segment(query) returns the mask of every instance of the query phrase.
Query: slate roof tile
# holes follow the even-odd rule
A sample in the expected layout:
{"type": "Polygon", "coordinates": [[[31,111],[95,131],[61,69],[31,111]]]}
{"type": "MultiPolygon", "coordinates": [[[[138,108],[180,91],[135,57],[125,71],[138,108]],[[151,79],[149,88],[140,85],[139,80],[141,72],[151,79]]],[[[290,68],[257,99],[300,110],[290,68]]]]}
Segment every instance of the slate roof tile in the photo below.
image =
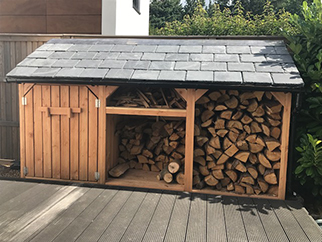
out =
{"type": "Polygon", "coordinates": [[[283,88],[287,87],[298,88],[304,85],[296,67],[282,40],[215,39],[200,39],[178,38],[173,39],[149,38],[104,38],[99,39],[53,39],[39,48],[22,61],[12,71],[7,74],[7,82],[22,82],[26,79],[36,81],[50,81],[65,82],[69,80],[74,82],[91,83],[96,81],[103,84],[108,84],[115,81],[129,83],[149,81],[159,85],[167,85],[171,83],[182,87],[194,85],[205,88],[218,85],[230,86],[239,85],[246,85],[250,87],[272,86],[278,88],[283,88]]]}

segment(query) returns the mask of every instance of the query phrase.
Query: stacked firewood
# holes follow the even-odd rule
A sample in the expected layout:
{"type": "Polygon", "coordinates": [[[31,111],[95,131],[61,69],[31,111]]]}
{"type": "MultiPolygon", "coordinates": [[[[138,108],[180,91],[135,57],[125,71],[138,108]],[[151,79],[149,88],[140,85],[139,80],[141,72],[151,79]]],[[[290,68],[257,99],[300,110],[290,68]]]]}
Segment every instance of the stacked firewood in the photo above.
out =
{"type": "Polygon", "coordinates": [[[110,106],[114,106],[119,107],[119,106],[128,107],[134,107],[155,108],[174,108],[185,109],[186,104],[175,90],[171,89],[155,88],[146,88],[142,89],[134,88],[123,88],[116,91],[109,103],[110,106]]]}
{"type": "Polygon", "coordinates": [[[182,185],[184,181],[184,173],[183,169],[185,149],[185,122],[181,120],[179,121],[160,121],[152,122],[145,119],[141,119],[136,122],[124,122],[118,125],[117,130],[120,140],[119,149],[120,153],[118,159],[118,165],[113,168],[109,171],[109,174],[114,177],[119,177],[130,168],[147,171],[159,172],[155,179],[163,180],[167,183],[174,181],[182,185]]]}
{"type": "Polygon", "coordinates": [[[233,90],[227,91],[209,91],[197,101],[196,107],[195,139],[193,184],[197,189],[201,189],[207,186],[222,191],[231,191],[241,194],[268,194],[277,195],[278,189],[278,177],[280,166],[280,161],[281,155],[279,138],[281,134],[282,110],[282,105],[276,101],[273,95],[269,92],[263,92],[259,91],[251,92],[244,92],[233,90]]]}

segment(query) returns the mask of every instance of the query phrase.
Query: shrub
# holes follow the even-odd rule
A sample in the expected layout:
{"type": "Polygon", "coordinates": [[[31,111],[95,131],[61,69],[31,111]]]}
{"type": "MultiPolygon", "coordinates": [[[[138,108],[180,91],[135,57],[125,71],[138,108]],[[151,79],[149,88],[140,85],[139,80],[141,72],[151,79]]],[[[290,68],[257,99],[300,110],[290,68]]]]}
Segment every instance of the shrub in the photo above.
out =
{"type": "Polygon", "coordinates": [[[226,7],[223,11],[220,9],[219,5],[215,4],[213,9],[213,13],[209,16],[205,9],[199,4],[192,16],[186,15],[182,21],[175,21],[166,23],[165,27],[155,30],[154,34],[161,35],[282,35],[283,30],[284,31],[295,34],[296,32],[295,28],[290,25],[289,20],[291,15],[283,10],[279,10],[276,14],[270,2],[268,0],[263,8],[263,14],[257,15],[253,15],[249,12],[245,13],[244,12],[241,2],[237,1],[232,11],[226,7]]]}

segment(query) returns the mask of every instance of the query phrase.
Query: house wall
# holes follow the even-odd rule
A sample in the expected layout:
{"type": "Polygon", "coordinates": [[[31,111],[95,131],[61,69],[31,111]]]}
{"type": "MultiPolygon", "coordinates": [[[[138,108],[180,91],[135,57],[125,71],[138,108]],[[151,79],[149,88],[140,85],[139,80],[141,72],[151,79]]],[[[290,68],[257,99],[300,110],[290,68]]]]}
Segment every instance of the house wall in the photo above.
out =
{"type": "Polygon", "coordinates": [[[102,0],[67,0],[45,0],[0,0],[0,33],[56,33],[101,34],[101,18],[102,0]]]}
{"type": "Polygon", "coordinates": [[[120,1],[116,0],[103,0],[102,5],[102,34],[105,35],[149,35],[149,0],[140,0],[140,14],[135,10],[132,5],[132,0],[124,0],[120,1]]]}

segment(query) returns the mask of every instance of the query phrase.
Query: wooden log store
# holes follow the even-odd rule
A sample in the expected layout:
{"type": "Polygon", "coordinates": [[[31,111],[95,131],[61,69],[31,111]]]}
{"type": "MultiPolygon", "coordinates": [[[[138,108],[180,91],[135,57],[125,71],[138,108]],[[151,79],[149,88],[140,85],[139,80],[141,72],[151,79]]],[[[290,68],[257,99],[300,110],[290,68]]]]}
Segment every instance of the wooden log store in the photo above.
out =
{"type": "Polygon", "coordinates": [[[37,179],[71,180],[111,185],[164,189],[192,192],[285,199],[292,96],[303,86],[303,82],[282,40],[206,39],[142,38],[70,39],[52,40],[43,45],[21,62],[6,77],[7,82],[19,82],[21,137],[21,177],[37,179]]]}

